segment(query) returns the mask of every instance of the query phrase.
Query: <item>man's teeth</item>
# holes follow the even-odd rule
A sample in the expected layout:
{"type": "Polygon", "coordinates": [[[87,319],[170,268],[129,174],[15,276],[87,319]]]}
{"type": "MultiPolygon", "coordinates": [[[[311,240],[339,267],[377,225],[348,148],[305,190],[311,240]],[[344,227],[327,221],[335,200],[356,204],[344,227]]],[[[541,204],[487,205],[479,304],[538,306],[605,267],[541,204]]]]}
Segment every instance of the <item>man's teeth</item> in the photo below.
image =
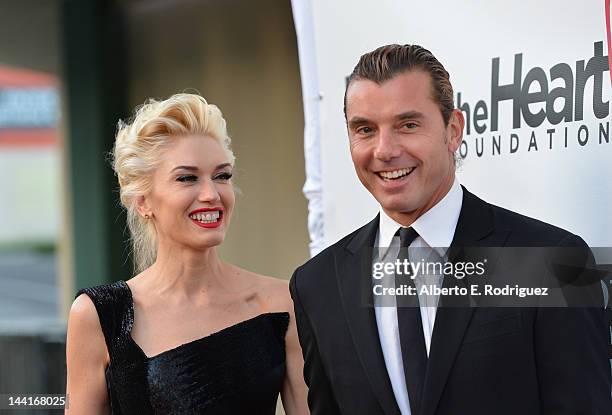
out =
{"type": "Polygon", "coordinates": [[[389,180],[400,178],[405,176],[411,173],[415,168],[416,167],[411,167],[413,168],[407,168],[391,171],[384,172],[382,171],[378,173],[382,178],[389,180]]]}
{"type": "Polygon", "coordinates": [[[208,212],[203,212],[189,215],[191,219],[196,220],[203,223],[212,223],[217,222],[220,216],[220,211],[212,211],[208,212]]]}

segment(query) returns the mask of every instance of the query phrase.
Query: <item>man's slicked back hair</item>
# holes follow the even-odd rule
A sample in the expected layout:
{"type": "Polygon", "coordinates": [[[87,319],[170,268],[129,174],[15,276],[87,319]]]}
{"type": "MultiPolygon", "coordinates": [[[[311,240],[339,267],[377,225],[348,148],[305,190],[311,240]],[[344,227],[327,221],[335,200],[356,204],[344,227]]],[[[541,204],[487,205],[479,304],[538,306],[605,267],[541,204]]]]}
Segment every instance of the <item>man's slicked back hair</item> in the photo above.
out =
{"type": "Polygon", "coordinates": [[[432,97],[440,108],[445,125],[447,126],[454,107],[453,96],[453,89],[449,79],[449,75],[444,67],[429,50],[417,45],[404,45],[393,44],[382,46],[362,56],[347,80],[344,98],[344,113],[346,119],[346,93],[351,83],[358,80],[369,80],[381,84],[400,74],[413,70],[421,70],[431,75],[432,85],[432,97]]]}

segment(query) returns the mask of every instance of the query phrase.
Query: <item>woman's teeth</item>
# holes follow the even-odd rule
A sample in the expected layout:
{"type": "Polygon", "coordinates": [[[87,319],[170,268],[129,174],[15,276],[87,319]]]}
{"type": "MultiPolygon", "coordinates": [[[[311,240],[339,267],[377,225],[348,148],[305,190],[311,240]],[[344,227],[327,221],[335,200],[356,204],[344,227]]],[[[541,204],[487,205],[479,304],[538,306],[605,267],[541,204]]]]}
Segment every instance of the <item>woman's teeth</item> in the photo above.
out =
{"type": "Polygon", "coordinates": [[[217,222],[220,216],[220,211],[212,211],[210,212],[205,212],[193,214],[189,215],[191,219],[196,220],[203,223],[212,223],[217,222]]]}
{"type": "Polygon", "coordinates": [[[416,167],[412,167],[410,168],[399,169],[397,170],[384,172],[384,171],[378,172],[379,176],[386,180],[392,180],[396,179],[401,178],[411,173],[416,167]]]}

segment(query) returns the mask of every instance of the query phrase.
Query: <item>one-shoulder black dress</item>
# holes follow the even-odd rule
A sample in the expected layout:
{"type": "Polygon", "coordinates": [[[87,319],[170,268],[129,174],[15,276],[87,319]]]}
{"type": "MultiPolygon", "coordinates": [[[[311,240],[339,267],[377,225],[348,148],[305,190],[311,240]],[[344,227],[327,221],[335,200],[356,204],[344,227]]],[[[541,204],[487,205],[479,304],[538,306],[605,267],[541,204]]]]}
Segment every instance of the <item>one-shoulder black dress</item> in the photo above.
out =
{"type": "Polygon", "coordinates": [[[134,320],[133,298],[129,287],[123,280],[114,283],[80,290],[77,296],[84,292],[92,299],[97,311],[110,357],[110,363],[106,371],[106,381],[113,414],[196,414],[215,415],[250,414],[273,415],[285,373],[285,335],[289,320],[289,314],[285,312],[262,314],[197,340],[179,346],[149,358],[130,336],[134,320]]]}

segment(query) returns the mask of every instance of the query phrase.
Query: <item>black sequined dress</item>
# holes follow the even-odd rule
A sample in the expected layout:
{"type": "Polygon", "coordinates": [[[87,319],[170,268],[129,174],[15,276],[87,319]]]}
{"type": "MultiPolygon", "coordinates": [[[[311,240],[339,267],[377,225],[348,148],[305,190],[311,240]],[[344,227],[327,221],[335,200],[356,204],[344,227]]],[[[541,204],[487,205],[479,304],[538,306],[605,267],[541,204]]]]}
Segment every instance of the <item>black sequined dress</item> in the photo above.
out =
{"type": "Polygon", "coordinates": [[[287,312],[262,314],[197,340],[182,345],[149,358],[130,336],[134,320],[134,309],[131,291],[124,280],[110,284],[80,290],[77,296],[84,292],[91,298],[97,310],[111,362],[105,372],[112,414],[196,414],[215,415],[250,414],[273,415],[285,373],[285,347],[284,338],[290,317],[287,312]]]}

